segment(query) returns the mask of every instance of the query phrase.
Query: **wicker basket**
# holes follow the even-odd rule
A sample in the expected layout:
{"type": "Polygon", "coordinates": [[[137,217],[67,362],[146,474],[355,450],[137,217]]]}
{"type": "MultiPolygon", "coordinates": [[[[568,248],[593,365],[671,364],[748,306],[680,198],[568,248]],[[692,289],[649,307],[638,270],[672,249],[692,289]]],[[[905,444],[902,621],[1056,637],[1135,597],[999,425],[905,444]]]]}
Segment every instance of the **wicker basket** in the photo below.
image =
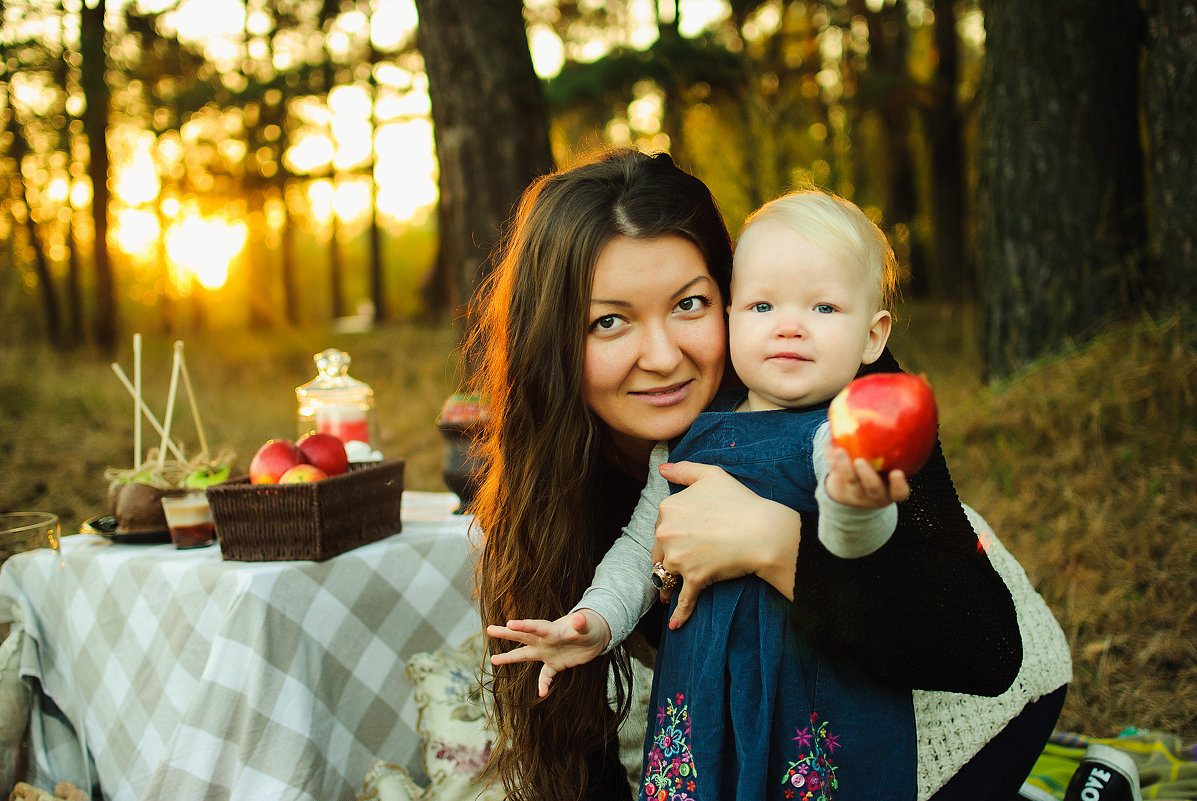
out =
{"type": "Polygon", "coordinates": [[[396,459],[351,469],[346,473],[310,483],[285,484],[251,484],[246,477],[210,487],[206,491],[224,561],[286,561],[307,560],[322,561],[362,545],[401,531],[401,502],[404,483],[404,460],[396,459]]]}

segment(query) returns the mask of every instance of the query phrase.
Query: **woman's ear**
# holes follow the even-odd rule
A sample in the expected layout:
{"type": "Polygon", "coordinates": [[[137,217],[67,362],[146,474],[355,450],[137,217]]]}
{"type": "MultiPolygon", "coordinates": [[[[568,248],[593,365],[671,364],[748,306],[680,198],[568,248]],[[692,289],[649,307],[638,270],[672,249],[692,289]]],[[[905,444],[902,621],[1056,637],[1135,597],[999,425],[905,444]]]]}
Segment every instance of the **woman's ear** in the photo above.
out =
{"type": "Polygon", "coordinates": [[[892,316],[889,311],[881,310],[875,314],[869,329],[868,336],[862,358],[862,364],[872,364],[881,355],[888,341],[892,328],[892,316]]]}

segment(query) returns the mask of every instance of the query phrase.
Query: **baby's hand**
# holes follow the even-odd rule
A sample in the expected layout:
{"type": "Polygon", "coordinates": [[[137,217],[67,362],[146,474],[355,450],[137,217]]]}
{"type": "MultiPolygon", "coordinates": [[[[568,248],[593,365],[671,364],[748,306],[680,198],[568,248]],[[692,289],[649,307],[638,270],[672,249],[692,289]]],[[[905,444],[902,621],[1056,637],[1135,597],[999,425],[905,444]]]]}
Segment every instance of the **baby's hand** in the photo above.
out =
{"type": "Polygon", "coordinates": [[[877,509],[906,500],[910,494],[910,487],[902,470],[893,470],[884,478],[864,459],[851,459],[846,450],[827,442],[826,447],[828,466],[825,487],[832,500],[845,505],[860,508],[877,509]]]}
{"type": "Polygon", "coordinates": [[[541,697],[546,696],[553,678],[562,670],[587,663],[603,652],[611,637],[608,622],[594,610],[582,609],[553,621],[528,619],[508,621],[506,626],[491,625],[487,627],[487,636],[519,643],[521,647],[491,656],[492,665],[539,661],[544,662],[538,680],[538,692],[541,697]]]}

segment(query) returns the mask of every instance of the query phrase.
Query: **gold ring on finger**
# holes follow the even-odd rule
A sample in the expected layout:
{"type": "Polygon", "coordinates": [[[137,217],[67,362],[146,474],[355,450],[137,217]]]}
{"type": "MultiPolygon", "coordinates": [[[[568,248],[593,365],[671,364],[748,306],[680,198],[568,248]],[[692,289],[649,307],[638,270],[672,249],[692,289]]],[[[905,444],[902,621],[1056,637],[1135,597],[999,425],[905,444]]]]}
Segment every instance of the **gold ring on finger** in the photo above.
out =
{"type": "Polygon", "coordinates": [[[671,573],[665,569],[662,563],[658,561],[653,565],[652,576],[652,583],[660,590],[670,590],[674,588],[678,582],[679,578],[676,574],[671,573]]]}

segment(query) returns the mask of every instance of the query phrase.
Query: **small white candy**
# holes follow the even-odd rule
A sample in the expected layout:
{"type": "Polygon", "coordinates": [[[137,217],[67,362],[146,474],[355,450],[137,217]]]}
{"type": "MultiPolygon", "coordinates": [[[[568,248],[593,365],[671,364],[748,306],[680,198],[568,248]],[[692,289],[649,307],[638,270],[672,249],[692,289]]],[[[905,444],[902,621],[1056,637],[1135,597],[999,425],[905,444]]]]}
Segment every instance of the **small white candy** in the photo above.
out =
{"type": "Polygon", "coordinates": [[[347,456],[350,462],[366,462],[381,461],[383,457],[380,451],[372,449],[368,443],[358,440],[352,440],[345,443],[345,448],[347,456]]]}

